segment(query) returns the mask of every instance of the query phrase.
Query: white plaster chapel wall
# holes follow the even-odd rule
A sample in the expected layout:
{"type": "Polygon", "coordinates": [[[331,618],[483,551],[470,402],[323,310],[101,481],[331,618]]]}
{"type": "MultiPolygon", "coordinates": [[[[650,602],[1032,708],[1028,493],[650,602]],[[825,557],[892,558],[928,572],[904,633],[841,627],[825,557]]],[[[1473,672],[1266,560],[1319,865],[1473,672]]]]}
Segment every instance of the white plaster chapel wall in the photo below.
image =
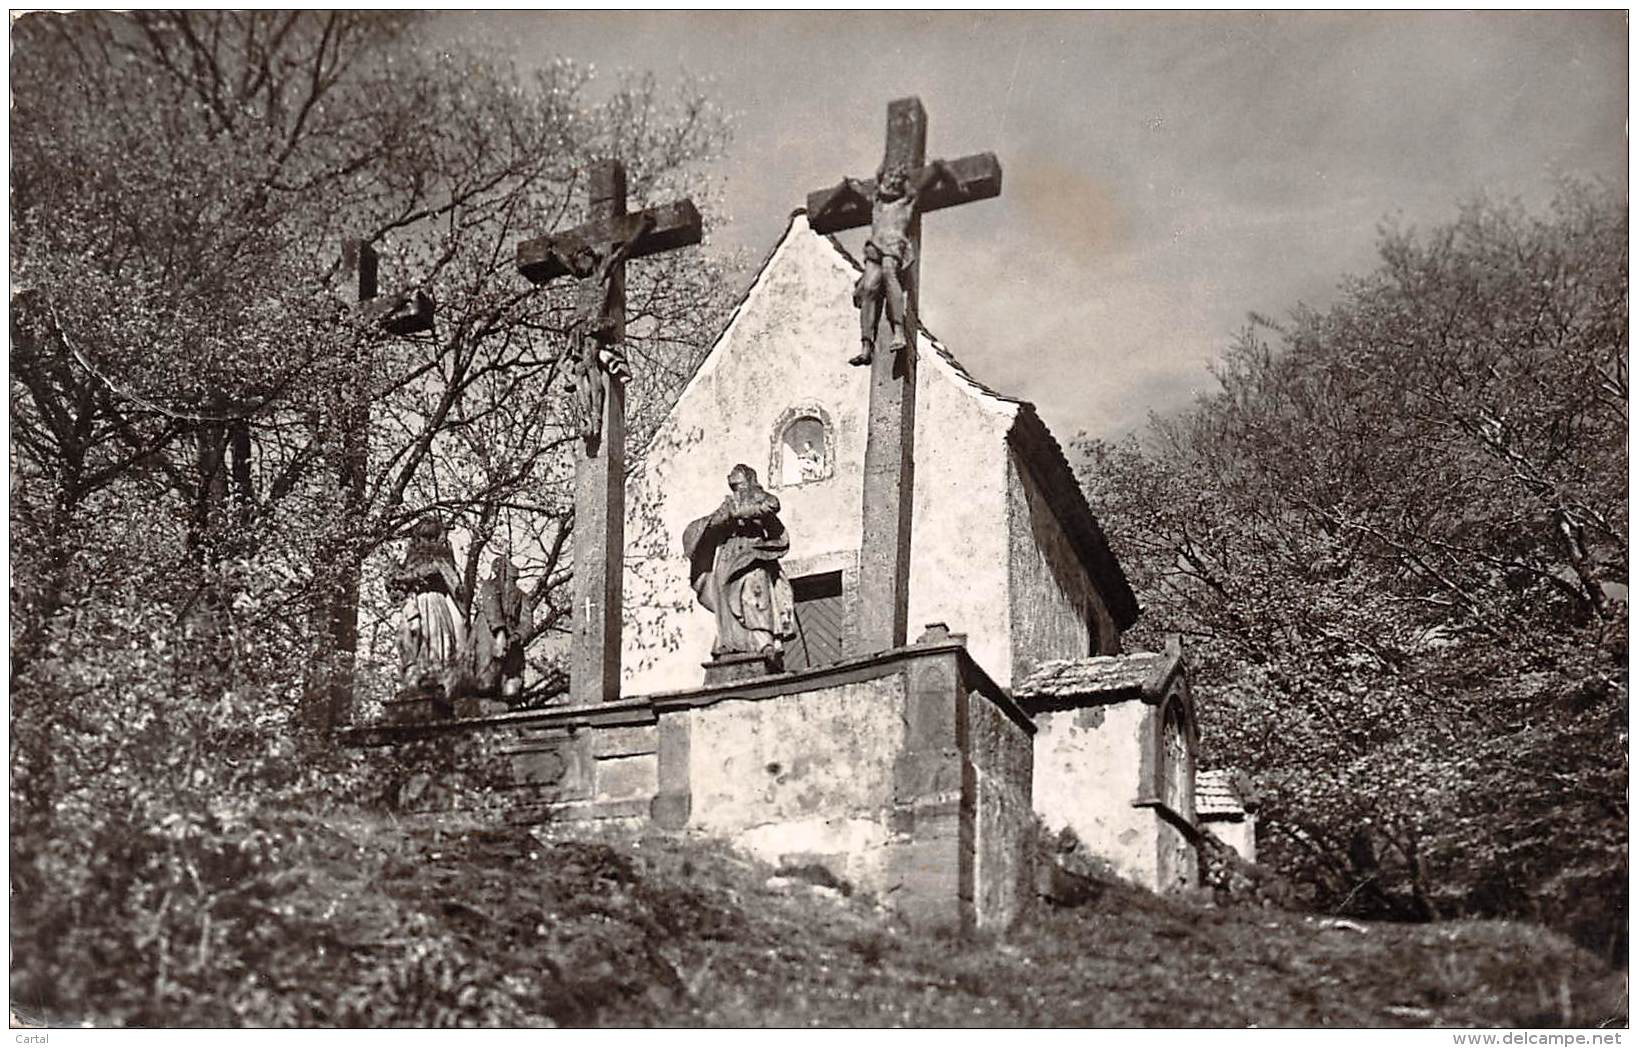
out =
{"type": "MultiPolygon", "coordinates": [[[[857,349],[858,315],[850,297],[857,270],[829,239],[812,233],[799,212],[728,326],[684,391],[628,482],[623,690],[630,695],[698,686],[714,637],[714,618],[694,601],[680,539],[688,522],[711,511],[727,495],[727,473],[744,461],[780,499],[792,546],[784,566],[790,576],[854,568],[859,543],[869,370],[845,363],[857,349]],[[833,443],[829,477],[791,485],[769,475],[781,421],[807,413],[829,421],[833,443]]],[[[1004,686],[1011,681],[1007,585],[1007,434],[1017,405],[980,389],[951,366],[924,338],[920,358],[909,638],[912,642],[927,622],[940,621],[967,635],[973,656],[1004,686]]]]}

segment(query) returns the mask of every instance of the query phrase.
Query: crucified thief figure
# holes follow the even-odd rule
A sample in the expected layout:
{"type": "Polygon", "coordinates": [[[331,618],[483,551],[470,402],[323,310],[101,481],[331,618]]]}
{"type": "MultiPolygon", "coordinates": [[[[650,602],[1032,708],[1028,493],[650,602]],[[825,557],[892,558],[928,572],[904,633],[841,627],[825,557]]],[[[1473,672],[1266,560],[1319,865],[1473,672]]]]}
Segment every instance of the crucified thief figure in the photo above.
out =
{"type": "Polygon", "coordinates": [[[593,278],[596,290],[587,296],[573,323],[572,331],[575,359],[570,385],[575,390],[581,413],[581,435],[588,440],[596,439],[601,431],[605,394],[600,375],[605,371],[613,381],[623,383],[630,378],[629,365],[620,347],[622,303],[613,282],[613,276],[640,240],[656,226],[653,214],[643,213],[635,233],[604,256],[591,245],[583,244],[566,254],[554,251],[561,264],[578,279],[593,278]]]}
{"type": "MultiPolygon", "coordinates": [[[[943,160],[935,160],[916,171],[913,177],[901,165],[878,170],[872,205],[871,234],[864,246],[864,269],[856,284],[852,301],[860,309],[861,351],[848,362],[853,365],[869,365],[873,359],[875,340],[884,305],[891,334],[891,349],[899,353],[908,343],[903,329],[906,312],[906,283],[914,261],[915,245],[910,233],[922,194],[943,180],[965,192],[967,185],[943,160]]],[[[845,176],[821,210],[821,214],[850,194],[867,197],[869,185],[845,176]]]]}

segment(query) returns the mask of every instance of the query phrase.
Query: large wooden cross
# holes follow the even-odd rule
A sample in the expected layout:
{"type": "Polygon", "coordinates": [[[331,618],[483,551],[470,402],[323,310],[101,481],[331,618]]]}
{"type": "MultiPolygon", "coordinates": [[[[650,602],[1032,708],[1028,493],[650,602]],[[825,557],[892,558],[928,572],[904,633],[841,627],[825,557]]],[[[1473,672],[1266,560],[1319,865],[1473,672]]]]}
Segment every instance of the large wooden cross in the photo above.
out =
{"type": "MultiPolygon", "coordinates": [[[[434,304],[427,294],[419,290],[381,295],[378,284],[379,257],[372,245],[358,238],[343,241],[343,267],[355,277],[358,312],[372,329],[372,334],[401,337],[432,331],[434,322],[434,304]]],[[[368,433],[371,402],[372,358],[355,346],[350,378],[352,385],[343,401],[341,476],[347,512],[362,511],[368,467],[368,433]]]]}
{"type": "MultiPolygon", "coordinates": [[[[915,216],[909,228],[909,265],[903,279],[904,305],[901,325],[905,347],[893,353],[878,336],[872,360],[864,482],[863,515],[855,628],[844,641],[844,654],[861,655],[905,645],[908,631],[908,593],[914,473],[920,223],[921,213],[998,196],[1001,190],[1001,168],[993,153],[972,155],[941,165],[951,178],[935,177],[925,157],[926,113],[918,97],[893,100],[888,106],[887,137],[882,172],[903,171],[911,184],[926,186],[916,197],[915,216]]],[[[848,180],[843,187],[816,191],[808,196],[809,221],[815,233],[830,233],[872,225],[877,182],[848,180]]]]}
{"type": "MultiPolygon", "coordinates": [[[[624,538],[624,489],[625,399],[623,382],[584,359],[576,382],[601,382],[601,419],[593,418],[576,460],[573,629],[571,653],[570,700],[578,705],[619,699],[624,538]]],[[[516,258],[520,273],[538,285],[569,274],[582,280],[578,338],[587,351],[615,351],[624,337],[624,261],[698,243],[701,238],[701,221],[693,202],[687,199],[627,214],[626,173],[620,162],[595,164],[589,174],[586,222],[570,231],[520,242],[516,258]],[[576,256],[596,263],[594,272],[576,271],[576,256]]]]}

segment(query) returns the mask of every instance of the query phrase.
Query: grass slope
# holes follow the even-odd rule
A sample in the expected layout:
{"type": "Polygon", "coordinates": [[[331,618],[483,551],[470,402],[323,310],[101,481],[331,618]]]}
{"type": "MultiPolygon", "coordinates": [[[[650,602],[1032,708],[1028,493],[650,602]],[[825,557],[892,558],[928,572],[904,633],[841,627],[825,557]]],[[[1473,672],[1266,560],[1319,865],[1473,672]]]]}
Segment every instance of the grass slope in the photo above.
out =
{"type": "MultiPolygon", "coordinates": [[[[194,958],[191,940],[152,986],[146,974],[107,989],[102,1006],[71,1021],[141,1025],[298,1026],[1519,1026],[1625,1024],[1625,978],[1561,937],[1530,926],[1499,922],[1341,927],[1280,911],[1200,907],[1111,883],[1083,908],[1042,910],[1012,935],[967,941],[916,933],[868,901],[785,877],[716,845],[656,838],[595,840],[473,824],[400,824],[360,818],[297,820],[281,829],[280,868],[241,927],[217,925],[210,956],[194,958]]],[[[26,1001],[52,973],[13,971],[14,1002],[26,1001]]]]}

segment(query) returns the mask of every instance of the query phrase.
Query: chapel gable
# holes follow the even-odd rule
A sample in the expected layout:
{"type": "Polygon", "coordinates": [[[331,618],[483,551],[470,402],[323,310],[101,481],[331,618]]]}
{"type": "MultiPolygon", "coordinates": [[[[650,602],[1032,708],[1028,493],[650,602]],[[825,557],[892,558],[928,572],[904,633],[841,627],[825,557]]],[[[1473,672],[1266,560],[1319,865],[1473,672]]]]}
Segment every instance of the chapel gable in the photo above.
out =
{"type": "MultiPolygon", "coordinates": [[[[630,486],[627,572],[626,687],[647,691],[698,683],[710,651],[709,618],[693,603],[676,549],[684,525],[719,499],[724,477],[738,462],[752,466],[778,501],[791,542],[781,567],[793,587],[797,635],[782,654],[786,668],[812,668],[840,661],[859,625],[861,505],[869,399],[869,371],[835,359],[858,312],[851,295],[860,264],[832,238],[812,232],[806,213],[797,211],[720,336],[662,424],[630,486]]],[[[1120,633],[1136,618],[1136,603],[1058,444],[1031,406],[983,385],[930,333],[920,328],[908,605],[909,635],[937,622],[962,633],[973,656],[1004,686],[1045,659],[1117,653],[1120,633]]]]}

